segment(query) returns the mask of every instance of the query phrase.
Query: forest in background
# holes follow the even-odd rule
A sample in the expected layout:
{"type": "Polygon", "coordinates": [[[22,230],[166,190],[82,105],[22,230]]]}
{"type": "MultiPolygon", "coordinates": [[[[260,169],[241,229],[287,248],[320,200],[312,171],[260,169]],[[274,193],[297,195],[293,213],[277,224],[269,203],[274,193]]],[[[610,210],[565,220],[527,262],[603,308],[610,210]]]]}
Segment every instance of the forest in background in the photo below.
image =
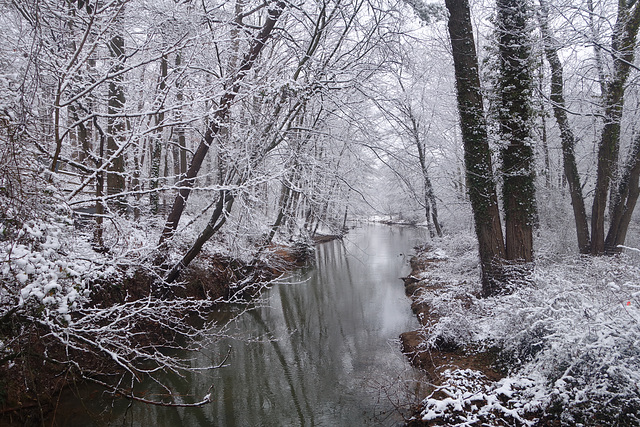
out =
{"type": "Polygon", "coordinates": [[[105,367],[81,365],[78,353],[108,359],[135,380],[138,374],[189,368],[188,363],[157,353],[153,345],[141,346],[135,335],[150,322],[203,343],[210,338],[184,320],[184,312],[204,314],[212,301],[181,297],[176,290],[192,262],[205,267],[220,255],[236,261],[232,288],[270,280],[249,271],[257,266],[276,267],[281,247],[308,247],[316,233],[343,234],[348,219],[372,218],[426,225],[434,242],[459,242],[460,235],[479,242],[472,249],[485,297],[506,294],[535,283],[536,259],[608,255],[613,263],[634,256],[632,248],[620,256],[623,247],[640,247],[634,213],[640,172],[639,101],[636,53],[640,5],[634,0],[495,1],[346,0],[292,1],[63,0],[4,1],[0,1],[0,204],[2,275],[0,294],[0,359],[8,370],[24,356],[22,348],[36,336],[68,350],[51,358],[88,378],[105,367]],[[108,301],[112,284],[124,295],[141,275],[149,283],[146,297],[108,301]]]}

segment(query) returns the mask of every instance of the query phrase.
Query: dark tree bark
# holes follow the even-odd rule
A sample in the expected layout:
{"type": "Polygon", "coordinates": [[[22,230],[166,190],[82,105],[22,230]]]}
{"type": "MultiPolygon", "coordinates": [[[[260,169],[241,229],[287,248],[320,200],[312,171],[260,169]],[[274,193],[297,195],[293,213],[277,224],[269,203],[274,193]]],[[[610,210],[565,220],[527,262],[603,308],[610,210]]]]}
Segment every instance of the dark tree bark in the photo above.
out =
{"type": "Polygon", "coordinates": [[[267,20],[252,42],[240,65],[238,72],[234,74],[228,88],[222,96],[218,104],[218,108],[214,111],[210,119],[204,136],[195,152],[184,178],[178,185],[181,187],[165,224],[160,240],[160,244],[173,236],[180,220],[187,200],[206,155],[215,138],[227,121],[231,106],[241,87],[241,82],[252,68],[257,58],[264,47],[286,5],[283,1],[278,1],[269,8],[267,20]]]}
{"type": "Polygon", "coordinates": [[[491,152],[488,141],[486,121],[480,87],[477,58],[470,16],[468,0],[446,0],[446,6],[450,14],[448,27],[451,39],[456,81],[458,107],[460,115],[465,164],[467,175],[467,185],[475,222],[475,228],[478,240],[482,272],[483,291],[485,295],[493,295],[501,292],[503,288],[503,271],[502,264],[505,257],[505,250],[500,220],[497,195],[491,157],[491,152]]]}
{"type": "Polygon", "coordinates": [[[640,136],[636,136],[629,155],[627,164],[622,174],[612,210],[610,226],[605,241],[605,253],[610,254],[615,254],[621,251],[620,245],[624,244],[631,219],[640,191],[639,187],[640,167],[640,136]]]}
{"type": "Polygon", "coordinates": [[[540,106],[541,116],[541,142],[543,151],[544,161],[544,165],[545,187],[548,189],[552,188],[551,166],[550,155],[548,144],[547,121],[546,110],[542,101],[540,106]]]}
{"type": "Polygon", "coordinates": [[[529,263],[533,261],[533,231],[536,215],[535,192],[535,163],[533,146],[530,96],[532,89],[532,79],[529,66],[530,46],[527,34],[527,2],[520,0],[497,0],[497,25],[499,44],[500,75],[498,81],[500,103],[498,116],[500,133],[505,146],[501,150],[503,182],[503,198],[505,219],[506,249],[506,260],[529,263]]]}
{"type": "MultiPolygon", "coordinates": [[[[182,122],[182,104],[184,101],[183,85],[182,81],[176,81],[176,100],[179,106],[179,107],[176,111],[176,122],[180,124],[176,127],[177,147],[178,152],[177,157],[174,153],[174,166],[177,181],[180,181],[187,170],[187,156],[186,137],[185,126],[182,122]]],[[[175,60],[175,68],[179,70],[182,65],[182,53],[178,50],[175,60]]]]}
{"type": "Polygon", "coordinates": [[[290,213],[289,211],[293,202],[291,185],[290,183],[282,182],[281,192],[279,200],[279,206],[278,213],[274,222],[271,226],[269,233],[264,240],[259,243],[257,252],[253,257],[252,266],[256,266],[261,255],[269,246],[272,243],[273,239],[280,228],[286,221],[290,213]]]}
{"type": "Polygon", "coordinates": [[[159,196],[158,189],[160,185],[160,170],[162,150],[163,125],[165,118],[165,114],[163,110],[166,88],[167,86],[166,81],[168,73],[168,61],[165,54],[160,61],[160,71],[157,89],[157,97],[158,101],[156,107],[158,112],[155,116],[155,122],[156,128],[153,134],[151,143],[150,182],[150,189],[155,191],[150,193],[151,212],[157,214],[159,210],[159,196]]]}
{"type": "Polygon", "coordinates": [[[177,279],[182,269],[189,265],[201,251],[203,246],[225,223],[231,211],[235,198],[232,192],[222,189],[219,193],[215,209],[206,227],[200,234],[189,250],[177,264],[170,270],[165,279],[166,283],[172,283],[177,279]]]}
{"type": "MultiPolygon", "coordinates": [[[[605,240],[604,236],[607,196],[610,190],[615,191],[613,187],[616,183],[620,140],[621,120],[623,110],[625,86],[633,63],[637,35],[640,24],[640,6],[636,0],[630,1],[619,1],[617,18],[612,37],[613,74],[611,80],[606,84],[607,89],[604,99],[604,125],[598,151],[597,179],[592,209],[591,228],[591,254],[598,255],[605,253],[605,240]]],[[[611,198],[615,200],[615,195],[611,198]]]]}
{"type": "Polygon", "coordinates": [[[80,113],[80,109],[77,105],[73,104],[69,106],[70,118],[74,122],[78,122],[76,133],[70,132],[71,141],[74,146],[74,150],[72,158],[82,164],[86,161],[91,150],[91,133],[90,122],[81,121],[80,113]]]}
{"type": "MultiPolygon", "coordinates": [[[[124,141],[123,140],[126,124],[125,120],[122,114],[124,111],[125,99],[125,95],[123,83],[123,75],[121,74],[109,80],[106,155],[108,159],[113,157],[108,168],[107,179],[107,195],[114,195],[124,192],[125,187],[124,164],[124,156],[122,152],[118,153],[124,141]]],[[[120,34],[115,34],[110,40],[108,44],[110,55],[113,61],[111,72],[116,73],[120,71],[124,68],[125,50],[124,37],[120,34]]]]}
{"type": "MultiPolygon", "coordinates": [[[[104,196],[104,172],[101,171],[96,174],[96,210],[94,234],[94,245],[99,248],[104,248],[103,231],[103,222],[105,211],[104,203],[102,199],[104,196]]],[[[104,156],[106,141],[106,136],[98,123],[97,117],[94,115],[93,120],[94,125],[97,130],[99,135],[98,152],[99,156],[96,160],[96,167],[99,167],[104,161],[104,156]]]]}
{"type": "Polygon", "coordinates": [[[417,122],[410,108],[409,113],[413,128],[412,131],[415,141],[418,153],[419,160],[423,177],[423,184],[425,211],[425,214],[430,235],[432,239],[436,234],[439,238],[443,236],[441,226],[438,219],[437,202],[428,170],[424,141],[420,139],[417,122]]]}
{"type": "Polygon", "coordinates": [[[540,26],[543,37],[545,54],[551,69],[551,91],[550,98],[552,102],[554,115],[560,131],[563,159],[564,174],[567,181],[576,225],[576,229],[579,252],[585,254],[590,252],[590,237],[585,205],[575,154],[576,139],[570,126],[566,111],[566,105],[564,97],[563,69],[548,26],[548,13],[546,0],[541,0],[540,26]]]}
{"type": "MultiPolygon", "coordinates": [[[[552,189],[553,184],[550,155],[549,148],[547,120],[548,116],[545,101],[543,97],[539,97],[539,103],[538,105],[541,122],[539,127],[540,131],[540,140],[542,147],[544,162],[545,187],[548,189],[552,189]]],[[[544,93],[544,83],[545,79],[544,68],[544,57],[540,57],[539,61],[537,80],[538,78],[538,90],[540,94],[544,93]]]]}
{"type": "MultiPolygon", "coordinates": [[[[623,110],[625,88],[634,58],[634,52],[638,30],[640,25],[640,6],[636,0],[628,2],[619,1],[617,18],[612,38],[612,51],[614,70],[610,81],[604,83],[604,77],[599,56],[600,46],[595,49],[603,91],[605,121],[598,150],[596,187],[592,209],[592,225],[590,237],[575,156],[575,138],[568,123],[563,93],[562,67],[556,50],[553,46],[547,23],[547,0],[541,0],[541,28],[545,42],[545,54],[552,70],[552,84],[551,99],[554,105],[554,113],[560,129],[562,142],[565,175],[569,184],[577,231],[580,252],[596,255],[618,253],[625,240],[630,220],[638,198],[638,177],[640,173],[640,142],[637,138],[632,144],[629,156],[621,177],[617,180],[620,137],[620,121],[623,110]],[[611,196],[610,224],[606,239],[604,235],[607,195],[611,196]]],[[[590,11],[594,7],[589,3],[590,11]]]]}

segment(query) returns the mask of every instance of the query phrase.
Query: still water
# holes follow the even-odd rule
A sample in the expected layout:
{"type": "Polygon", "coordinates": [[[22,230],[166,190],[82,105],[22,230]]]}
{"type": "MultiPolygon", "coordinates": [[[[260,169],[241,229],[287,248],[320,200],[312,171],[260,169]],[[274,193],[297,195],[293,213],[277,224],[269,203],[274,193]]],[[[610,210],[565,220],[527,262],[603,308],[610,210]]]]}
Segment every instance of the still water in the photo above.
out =
{"type": "Polygon", "coordinates": [[[215,343],[194,365],[206,365],[223,358],[231,347],[227,366],[202,374],[188,376],[187,381],[167,377],[166,384],[188,397],[187,401],[198,401],[211,389],[212,403],[198,408],[166,408],[106,399],[94,390],[93,399],[70,411],[59,407],[55,424],[66,425],[199,426],[389,426],[402,425],[402,417],[396,408],[416,399],[417,374],[408,364],[399,349],[398,334],[418,327],[399,277],[408,274],[408,255],[414,246],[427,238],[421,228],[365,225],[353,228],[343,241],[334,241],[318,245],[315,265],[292,273],[263,294],[264,304],[239,316],[232,324],[230,336],[215,343]]]}

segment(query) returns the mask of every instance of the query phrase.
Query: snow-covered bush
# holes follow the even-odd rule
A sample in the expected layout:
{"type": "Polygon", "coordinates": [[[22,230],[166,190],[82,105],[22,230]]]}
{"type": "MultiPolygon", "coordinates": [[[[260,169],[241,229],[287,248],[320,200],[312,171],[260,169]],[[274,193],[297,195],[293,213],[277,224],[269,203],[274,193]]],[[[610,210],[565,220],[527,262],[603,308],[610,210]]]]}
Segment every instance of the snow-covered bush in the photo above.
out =
{"type": "Polygon", "coordinates": [[[485,320],[486,334],[502,344],[502,354],[513,377],[537,377],[541,389],[546,390],[540,406],[568,424],[600,422],[623,425],[637,425],[640,421],[640,354],[638,346],[640,339],[640,270],[622,256],[614,259],[585,258],[572,265],[567,262],[539,268],[534,275],[538,288],[523,289],[510,296],[493,301],[490,320],[485,320]]]}
{"type": "MultiPolygon", "coordinates": [[[[424,401],[422,415],[425,420],[448,420],[449,425],[472,425],[472,420],[493,420],[499,425],[536,425],[544,420],[558,420],[564,425],[640,425],[640,267],[627,255],[597,258],[563,255],[555,258],[547,257],[538,262],[529,286],[520,287],[513,294],[484,299],[476,297],[479,286],[476,274],[461,266],[469,260],[453,258],[442,259],[424,277],[430,288],[421,296],[440,320],[425,327],[427,345],[436,350],[442,341],[450,342],[449,349],[457,345],[477,349],[499,349],[497,364],[492,368],[503,370],[505,378],[497,383],[492,383],[475,371],[458,370],[445,375],[442,387],[424,401]],[[466,276],[457,272],[467,270],[466,276]]],[[[457,252],[454,246],[449,252],[457,252]]]]}
{"type": "MultiPolygon", "coordinates": [[[[169,371],[183,371],[192,369],[190,358],[165,354],[157,348],[185,347],[178,340],[186,341],[195,351],[224,332],[224,326],[202,330],[186,321],[199,313],[203,320],[211,301],[188,298],[162,299],[152,295],[153,266],[148,260],[153,248],[149,241],[158,237],[144,228],[125,218],[105,224],[105,242],[109,247],[107,251],[97,250],[92,246],[92,229],[79,230],[74,227],[72,211],[63,203],[61,194],[41,179],[42,189],[38,193],[32,188],[22,188],[25,198],[17,199],[16,194],[0,195],[0,359],[4,361],[0,369],[6,377],[20,381],[23,369],[16,359],[25,353],[41,362],[54,360],[61,371],[66,366],[79,376],[103,374],[105,369],[112,373],[127,373],[132,382],[140,378],[142,373],[169,371]]],[[[31,387],[26,379],[22,382],[27,387],[31,387]]]]}
{"type": "Polygon", "coordinates": [[[0,112],[0,279],[2,283],[0,290],[0,316],[4,317],[8,313],[15,313],[39,319],[54,319],[59,322],[67,323],[71,321],[70,313],[87,299],[87,274],[95,274],[91,261],[83,258],[87,248],[74,247],[74,231],[69,208],[61,203],[62,199],[54,186],[49,183],[44,168],[37,155],[27,149],[22,127],[12,116],[10,107],[0,112]]]}
{"type": "Polygon", "coordinates": [[[525,418],[520,414],[522,407],[516,399],[528,392],[532,383],[526,380],[514,381],[509,380],[492,383],[480,372],[472,369],[447,369],[443,374],[443,384],[437,387],[423,402],[421,417],[423,421],[437,423],[434,425],[461,426],[490,425],[495,426],[522,426],[533,425],[532,421],[525,418]]]}
{"type": "Polygon", "coordinates": [[[38,313],[42,316],[55,319],[67,323],[71,322],[71,312],[85,302],[89,294],[88,283],[88,276],[94,277],[99,274],[92,259],[70,258],[64,243],[64,234],[72,231],[67,224],[31,220],[25,223],[20,231],[16,240],[0,242],[0,256],[2,279],[5,285],[2,302],[4,306],[15,303],[23,312],[33,315],[38,313]]]}

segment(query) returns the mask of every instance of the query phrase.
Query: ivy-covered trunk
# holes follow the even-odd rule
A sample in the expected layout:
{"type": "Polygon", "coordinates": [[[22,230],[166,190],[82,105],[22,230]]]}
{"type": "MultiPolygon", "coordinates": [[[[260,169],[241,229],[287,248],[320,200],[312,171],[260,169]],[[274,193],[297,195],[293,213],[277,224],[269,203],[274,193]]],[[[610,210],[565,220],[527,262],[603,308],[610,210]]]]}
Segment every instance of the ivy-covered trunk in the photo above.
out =
{"type": "Polygon", "coordinates": [[[529,67],[530,46],[527,34],[527,2],[520,0],[497,0],[497,28],[500,70],[498,82],[499,102],[498,115],[500,134],[503,145],[501,149],[506,242],[506,259],[517,264],[533,262],[533,228],[536,216],[535,191],[535,163],[533,146],[530,96],[532,89],[532,79],[529,67]]]}
{"type": "Polygon", "coordinates": [[[483,294],[488,295],[499,293],[503,288],[503,261],[505,257],[505,248],[501,226],[496,188],[489,144],[478,70],[478,63],[470,15],[468,0],[446,0],[446,6],[450,14],[448,27],[451,39],[456,81],[458,107],[460,116],[468,190],[475,222],[475,229],[478,240],[482,272],[483,294]]]}

